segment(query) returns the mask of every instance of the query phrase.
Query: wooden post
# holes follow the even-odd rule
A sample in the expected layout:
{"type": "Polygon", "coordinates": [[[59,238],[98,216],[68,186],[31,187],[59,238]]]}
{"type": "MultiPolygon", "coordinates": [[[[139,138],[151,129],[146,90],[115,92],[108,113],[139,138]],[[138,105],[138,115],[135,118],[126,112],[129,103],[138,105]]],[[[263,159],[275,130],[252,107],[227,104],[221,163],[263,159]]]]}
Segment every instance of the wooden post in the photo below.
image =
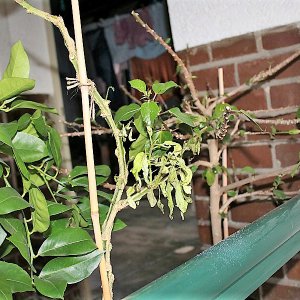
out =
{"type": "MultiPolygon", "coordinates": [[[[82,36],[81,24],[79,6],[78,0],[71,0],[74,25],[76,48],[78,63],[78,74],[77,74],[82,97],[82,105],[84,128],[84,132],[87,164],[89,187],[89,192],[91,212],[96,244],[101,253],[103,250],[103,243],[99,218],[97,191],[95,172],[92,138],[90,117],[89,100],[89,89],[86,68],[82,36]]],[[[111,295],[106,268],[106,262],[103,254],[99,266],[104,300],[111,300],[111,295]]]]}
{"type": "MultiPolygon", "coordinates": [[[[218,71],[219,92],[219,96],[222,97],[224,94],[224,85],[223,68],[219,68],[218,71]]],[[[229,236],[228,223],[228,219],[226,215],[223,220],[223,238],[227,238],[229,236]]],[[[222,152],[222,164],[223,168],[227,170],[228,165],[227,162],[227,148],[226,145],[224,149],[222,152]]],[[[222,187],[227,186],[228,182],[227,172],[223,171],[222,176],[222,187]]],[[[222,204],[223,204],[227,201],[228,197],[226,191],[222,196],[222,204]]],[[[226,209],[223,214],[227,214],[228,210],[226,209]]]]}

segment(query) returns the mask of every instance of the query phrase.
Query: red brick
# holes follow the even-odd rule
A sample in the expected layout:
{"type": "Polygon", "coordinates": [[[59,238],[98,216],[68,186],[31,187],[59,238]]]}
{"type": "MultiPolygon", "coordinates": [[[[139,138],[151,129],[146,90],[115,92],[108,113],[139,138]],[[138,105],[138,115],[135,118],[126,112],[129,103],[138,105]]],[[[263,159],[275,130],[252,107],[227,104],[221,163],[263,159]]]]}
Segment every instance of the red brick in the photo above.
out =
{"type": "Polygon", "coordinates": [[[267,213],[268,212],[275,208],[275,205],[270,201],[257,201],[253,202],[250,202],[246,203],[238,204],[231,208],[231,217],[233,221],[240,222],[245,222],[250,223],[261,217],[267,213]]]}
{"type": "MultiPolygon", "coordinates": [[[[241,83],[247,82],[253,76],[274,66],[283,61],[288,57],[294,53],[292,52],[286,54],[274,56],[242,63],[239,64],[238,67],[239,78],[241,83]]],[[[292,62],[287,66],[279,72],[273,76],[280,79],[285,78],[291,77],[300,76],[300,59],[298,58],[292,62]]]]}
{"type": "Polygon", "coordinates": [[[200,240],[203,244],[208,245],[212,245],[212,234],[210,226],[200,225],[202,226],[198,226],[198,229],[200,240]]]}
{"type": "Polygon", "coordinates": [[[196,209],[196,213],[197,219],[204,220],[210,220],[209,205],[209,201],[201,200],[196,200],[195,203],[196,209]]]}
{"type": "Polygon", "coordinates": [[[208,187],[205,181],[206,180],[203,180],[202,176],[198,176],[193,178],[193,193],[198,196],[207,196],[209,192],[208,187]]]}
{"type": "Polygon", "coordinates": [[[300,260],[296,259],[291,259],[286,265],[287,271],[286,273],[287,277],[291,279],[300,281],[300,260]]]}
{"type": "MultiPolygon", "coordinates": [[[[251,166],[254,168],[268,168],[273,166],[272,161],[271,151],[269,146],[247,146],[249,147],[229,148],[228,151],[228,157],[232,157],[235,167],[238,167],[251,166]]],[[[231,167],[232,166],[231,159],[229,159],[229,167],[231,167]]]]}
{"type": "Polygon", "coordinates": [[[292,165],[297,163],[299,160],[300,144],[298,143],[288,143],[290,144],[277,145],[275,149],[276,149],[276,158],[281,162],[281,166],[284,167],[292,165]]]}
{"type": "Polygon", "coordinates": [[[228,230],[229,234],[230,235],[231,235],[241,229],[242,228],[237,228],[229,226],[228,230]]]}
{"type": "MultiPolygon", "coordinates": [[[[211,69],[207,69],[194,72],[193,75],[197,77],[194,79],[195,85],[198,90],[203,91],[207,90],[207,86],[208,86],[212,89],[217,89],[218,87],[218,73],[217,68],[209,68],[211,69]]],[[[224,84],[225,88],[232,87],[236,86],[234,74],[234,66],[232,65],[228,65],[223,67],[224,73],[224,84]]]]}
{"type": "Polygon", "coordinates": [[[185,61],[186,63],[188,62],[190,66],[208,62],[209,61],[209,57],[207,49],[207,46],[200,46],[198,47],[193,47],[195,48],[185,50],[178,53],[179,57],[185,61]]]}
{"type": "Polygon", "coordinates": [[[213,60],[217,60],[226,58],[235,57],[248,54],[257,52],[256,44],[254,34],[244,36],[240,36],[236,38],[231,38],[223,40],[224,41],[214,43],[211,45],[212,49],[213,60]]]}
{"type": "Polygon", "coordinates": [[[274,285],[269,283],[265,283],[263,286],[263,299],[266,300],[291,300],[300,299],[300,288],[287,286],[279,285],[274,285]]]}
{"type": "Polygon", "coordinates": [[[273,49],[290,46],[296,44],[300,43],[300,38],[299,29],[297,28],[285,28],[275,32],[267,32],[262,35],[262,38],[263,48],[267,50],[273,49]]]}
{"type": "Polygon", "coordinates": [[[230,103],[236,106],[240,109],[247,110],[260,110],[267,109],[267,105],[265,97],[265,94],[263,89],[255,89],[245,94],[240,95],[230,103]]]}
{"type": "Polygon", "coordinates": [[[299,105],[300,101],[299,102],[300,88],[300,84],[298,83],[293,83],[289,84],[281,85],[277,86],[273,86],[270,88],[271,104],[273,108],[277,108],[284,107],[291,105],[299,105]]]}

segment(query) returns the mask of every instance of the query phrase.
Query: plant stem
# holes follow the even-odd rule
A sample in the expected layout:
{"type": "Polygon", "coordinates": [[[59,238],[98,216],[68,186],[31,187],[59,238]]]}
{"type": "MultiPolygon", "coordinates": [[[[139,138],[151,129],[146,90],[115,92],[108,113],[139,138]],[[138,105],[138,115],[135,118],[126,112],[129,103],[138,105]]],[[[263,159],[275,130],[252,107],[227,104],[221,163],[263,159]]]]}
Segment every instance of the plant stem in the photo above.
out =
{"type": "Polygon", "coordinates": [[[32,281],[33,279],[33,272],[34,268],[33,265],[33,261],[35,257],[32,246],[30,237],[31,233],[30,232],[27,224],[28,220],[24,217],[23,216],[23,220],[26,232],[27,240],[28,245],[30,253],[29,252],[30,260],[30,271],[32,281]]]}

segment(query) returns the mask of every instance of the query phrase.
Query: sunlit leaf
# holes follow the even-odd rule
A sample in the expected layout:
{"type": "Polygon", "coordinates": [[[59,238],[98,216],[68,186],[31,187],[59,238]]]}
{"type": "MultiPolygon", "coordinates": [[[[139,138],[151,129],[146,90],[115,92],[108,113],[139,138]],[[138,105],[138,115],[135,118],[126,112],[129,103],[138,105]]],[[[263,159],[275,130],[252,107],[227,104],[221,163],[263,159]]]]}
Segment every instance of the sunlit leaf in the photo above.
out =
{"type": "Polygon", "coordinates": [[[29,78],[29,73],[30,69],[28,56],[27,55],[21,42],[22,41],[19,41],[16,43],[11,47],[10,58],[8,65],[3,75],[3,78],[17,77],[24,78],[29,78]]]}
{"type": "Polygon", "coordinates": [[[141,108],[141,112],[142,118],[145,123],[147,126],[151,126],[154,122],[158,116],[160,109],[157,103],[152,101],[153,102],[146,102],[142,104],[141,108]]]}
{"type": "Polygon", "coordinates": [[[19,78],[15,77],[16,78],[5,78],[1,80],[0,81],[0,101],[3,101],[7,99],[11,98],[20,94],[23,92],[28,91],[34,88],[35,84],[35,81],[30,79],[23,78],[19,78]]]}
{"type": "Polygon", "coordinates": [[[174,81],[167,81],[169,82],[161,83],[157,82],[152,85],[152,89],[154,92],[154,93],[158,94],[162,94],[166,92],[168,90],[175,87],[179,87],[178,86],[174,81]]]}
{"type": "Polygon", "coordinates": [[[139,79],[136,79],[129,81],[129,83],[132,88],[137,90],[144,94],[147,92],[147,88],[145,82],[139,79]]]}

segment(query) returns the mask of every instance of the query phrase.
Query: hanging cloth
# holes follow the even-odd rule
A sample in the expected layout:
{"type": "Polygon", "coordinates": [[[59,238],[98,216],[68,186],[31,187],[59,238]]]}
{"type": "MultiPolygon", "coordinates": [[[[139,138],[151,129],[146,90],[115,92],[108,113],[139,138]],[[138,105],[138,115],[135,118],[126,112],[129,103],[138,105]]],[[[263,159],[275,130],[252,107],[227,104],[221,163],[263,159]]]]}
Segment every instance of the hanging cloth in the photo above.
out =
{"type": "MultiPolygon", "coordinates": [[[[166,52],[156,58],[147,60],[135,57],[130,60],[130,71],[132,79],[140,79],[144,81],[151,86],[154,81],[165,82],[172,80],[178,84],[178,78],[176,74],[176,64],[172,58],[169,53],[166,52]]],[[[174,92],[170,92],[163,96],[164,100],[168,99],[174,92]]],[[[132,91],[137,97],[136,92],[132,91]]]]}
{"type": "MultiPolygon", "coordinates": [[[[165,52],[165,49],[147,33],[143,27],[135,21],[134,17],[130,14],[124,14],[101,21],[101,26],[103,26],[106,39],[114,63],[117,64],[127,61],[133,57],[137,57],[145,59],[151,59],[156,57],[165,52]]],[[[165,39],[170,36],[169,31],[167,14],[165,4],[158,2],[137,11],[142,19],[158,33],[163,38],[165,39]]]]}

